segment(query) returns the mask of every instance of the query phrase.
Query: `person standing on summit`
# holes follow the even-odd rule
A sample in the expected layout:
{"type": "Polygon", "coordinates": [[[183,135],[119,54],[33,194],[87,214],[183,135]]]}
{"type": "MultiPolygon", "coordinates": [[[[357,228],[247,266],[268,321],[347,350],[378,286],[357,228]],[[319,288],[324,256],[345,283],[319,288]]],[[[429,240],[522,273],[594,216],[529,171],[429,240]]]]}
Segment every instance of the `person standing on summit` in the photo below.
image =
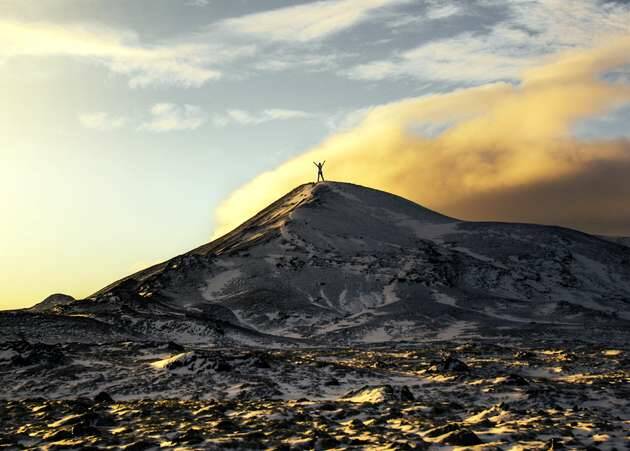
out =
{"type": "Polygon", "coordinates": [[[317,177],[317,181],[316,183],[320,181],[320,178],[322,182],[325,181],[323,174],[323,167],[326,161],[325,160],[322,162],[313,162],[316,167],[317,167],[318,171],[317,177]]]}

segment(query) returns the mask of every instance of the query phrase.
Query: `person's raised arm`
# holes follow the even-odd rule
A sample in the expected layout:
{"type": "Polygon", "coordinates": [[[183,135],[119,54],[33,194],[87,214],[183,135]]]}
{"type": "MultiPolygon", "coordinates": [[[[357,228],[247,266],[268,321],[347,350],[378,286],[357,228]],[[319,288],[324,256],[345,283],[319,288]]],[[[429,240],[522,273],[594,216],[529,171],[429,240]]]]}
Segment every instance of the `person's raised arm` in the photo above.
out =
{"type": "Polygon", "coordinates": [[[322,162],[322,167],[323,167],[326,161],[325,159],[323,163],[322,162]]]}

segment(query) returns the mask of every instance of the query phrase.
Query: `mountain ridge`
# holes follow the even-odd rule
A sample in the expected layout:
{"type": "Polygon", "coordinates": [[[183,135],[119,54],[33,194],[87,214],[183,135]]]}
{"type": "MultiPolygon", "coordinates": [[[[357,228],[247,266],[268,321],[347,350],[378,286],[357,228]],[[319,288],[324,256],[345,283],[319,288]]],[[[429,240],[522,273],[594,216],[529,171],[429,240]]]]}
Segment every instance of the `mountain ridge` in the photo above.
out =
{"type": "Polygon", "coordinates": [[[277,345],[360,343],[446,339],[521,333],[535,327],[571,333],[585,326],[623,328],[630,323],[630,257],[627,246],[563,227],[529,224],[465,221],[445,216],[399,196],[347,183],[326,182],[300,185],[227,234],[190,251],[112,283],[85,299],[56,304],[50,299],[28,311],[46,316],[41,322],[63,322],[65,318],[87,317],[134,339],[162,339],[216,345],[224,344],[277,345]]]}

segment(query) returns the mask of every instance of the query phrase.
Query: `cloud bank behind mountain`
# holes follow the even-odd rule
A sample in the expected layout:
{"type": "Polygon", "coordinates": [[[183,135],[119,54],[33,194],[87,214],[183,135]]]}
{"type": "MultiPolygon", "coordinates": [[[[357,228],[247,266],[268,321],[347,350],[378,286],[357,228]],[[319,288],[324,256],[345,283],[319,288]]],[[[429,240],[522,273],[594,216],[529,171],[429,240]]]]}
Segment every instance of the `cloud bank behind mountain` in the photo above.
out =
{"type": "Polygon", "coordinates": [[[355,128],[332,135],[316,147],[268,172],[260,175],[230,195],[217,209],[217,236],[226,232],[296,185],[312,179],[312,160],[327,160],[327,178],[362,184],[396,193],[429,207],[463,219],[516,221],[558,224],[597,233],[630,235],[630,141],[626,139],[608,139],[586,140],[575,137],[572,130],[580,121],[606,114],[630,102],[630,85],[625,77],[609,77],[609,73],[623,71],[630,62],[630,38],[616,38],[611,45],[559,54],[537,67],[523,71],[519,84],[499,82],[452,92],[402,100],[367,110],[363,119],[355,128]]]}

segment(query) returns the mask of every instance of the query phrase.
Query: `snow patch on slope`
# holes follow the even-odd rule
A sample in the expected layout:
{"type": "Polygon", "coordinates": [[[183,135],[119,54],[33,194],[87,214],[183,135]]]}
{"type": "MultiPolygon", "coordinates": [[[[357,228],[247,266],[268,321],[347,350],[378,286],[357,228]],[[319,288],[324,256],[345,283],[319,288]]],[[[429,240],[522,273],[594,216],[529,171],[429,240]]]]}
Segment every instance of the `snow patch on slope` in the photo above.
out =
{"type": "Polygon", "coordinates": [[[405,218],[396,222],[397,225],[410,229],[418,238],[434,241],[440,243],[444,241],[445,236],[455,233],[463,233],[457,229],[460,222],[441,223],[433,224],[409,218],[405,218]]]}
{"type": "Polygon", "coordinates": [[[439,332],[436,337],[437,340],[451,340],[462,337],[470,337],[471,335],[469,331],[477,328],[477,324],[472,322],[464,321],[456,321],[444,329],[439,332]]]}
{"type": "Polygon", "coordinates": [[[453,307],[457,307],[456,303],[458,303],[456,299],[444,293],[443,293],[435,291],[433,293],[434,300],[439,303],[453,307]]]}
{"type": "MultiPolygon", "coordinates": [[[[241,269],[231,269],[212,276],[206,282],[208,283],[202,292],[202,296],[208,300],[213,300],[220,299],[224,297],[223,293],[229,286],[233,282],[243,276],[241,269]]],[[[234,293],[230,293],[232,296],[234,293]]]]}
{"type": "Polygon", "coordinates": [[[393,282],[393,283],[385,286],[383,290],[383,298],[384,302],[383,305],[387,305],[395,303],[401,300],[396,293],[397,282],[393,282]]]}

